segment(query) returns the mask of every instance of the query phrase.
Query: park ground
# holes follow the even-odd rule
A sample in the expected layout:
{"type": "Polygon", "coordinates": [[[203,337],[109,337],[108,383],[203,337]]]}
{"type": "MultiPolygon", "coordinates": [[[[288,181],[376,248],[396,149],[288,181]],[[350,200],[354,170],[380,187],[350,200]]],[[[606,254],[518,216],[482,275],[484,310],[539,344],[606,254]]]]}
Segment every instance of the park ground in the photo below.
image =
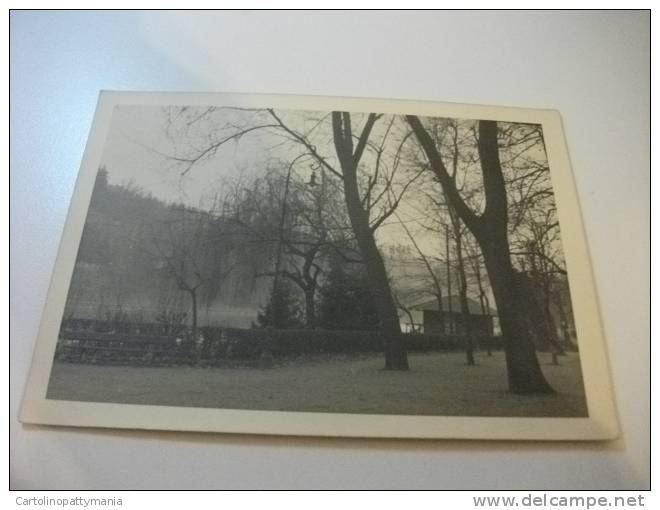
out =
{"type": "Polygon", "coordinates": [[[476,366],[466,366],[463,353],[441,353],[409,354],[411,371],[384,371],[382,354],[349,358],[285,363],[271,369],[243,368],[149,367],[95,365],[54,362],[47,397],[51,399],[64,400],[174,406],[293,411],[458,416],[523,416],[578,417],[587,415],[587,410],[578,354],[570,353],[559,358],[559,365],[552,365],[550,354],[540,352],[539,356],[544,374],[557,393],[545,396],[518,396],[507,392],[506,371],[503,353],[495,352],[491,358],[480,352],[476,366]]]}

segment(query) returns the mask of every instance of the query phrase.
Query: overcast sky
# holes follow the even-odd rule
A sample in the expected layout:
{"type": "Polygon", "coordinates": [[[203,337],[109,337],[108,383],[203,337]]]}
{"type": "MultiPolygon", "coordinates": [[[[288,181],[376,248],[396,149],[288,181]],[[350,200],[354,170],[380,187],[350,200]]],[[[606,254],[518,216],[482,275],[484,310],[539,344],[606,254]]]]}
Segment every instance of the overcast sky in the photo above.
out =
{"type": "MultiPolygon", "coordinates": [[[[281,129],[257,129],[241,137],[240,141],[227,143],[210,157],[197,163],[182,176],[187,167],[173,158],[198,153],[208,146],[241,128],[272,123],[274,119],[262,111],[216,109],[211,112],[205,107],[188,108],[184,113],[164,106],[116,106],[101,163],[106,166],[111,184],[126,184],[130,182],[164,201],[181,202],[196,207],[209,208],[217,194],[222,195],[227,182],[241,178],[247,184],[276,161],[286,164],[307,151],[302,145],[284,138],[281,129]]],[[[416,220],[426,215],[425,205],[427,201],[419,195],[434,185],[427,180],[428,185],[411,187],[397,208],[397,214],[408,226],[422,250],[429,256],[443,256],[445,249],[443,232],[428,232],[416,220]]],[[[309,133],[309,139],[330,164],[338,166],[327,112],[277,111],[285,124],[300,132],[309,133]]],[[[400,245],[413,246],[395,215],[391,215],[377,230],[376,239],[382,247],[400,245]]],[[[303,159],[294,166],[293,178],[306,182],[311,174],[310,162],[303,159]]],[[[370,140],[378,142],[387,130],[391,116],[384,116],[375,124],[370,140]]],[[[408,129],[396,121],[389,135],[388,144],[404,139],[403,130],[408,129]]],[[[352,114],[353,132],[358,134],[366,117],[362,114],[352,114]]],[[[361,161],[367,167],[373,167],[375,154],[366,150],[361,161]]],[[[473,185],[481,183],[480,171],[474,168],[464,173],[472,175],[473,185]]],[[[408,173],[399,171],[400,178],[407,179],[419,167],[411,162],[408,173]]]]}
{"type": "MultiPolygon", "coordinates": [[[[115,108],[101,163],[107,168],[110,184],[126,184],[130,182],[162,200],[173,202],[183,202],[194,207],[207,207],[217,192],[222,191],[223,181],[241,177],[247,180],[257,175],[273,159],[290,161],[304,150],[296,143],[283,143],[282,138],[275,133],[264,130],[255,131],[241,138],[240,142],[226,144],[211,158],[196,165],[182,177],[185,166],[167,156],[179,156],[208,142],[200,132],[209,127],[202,124],[199,130],[185,136],[178,130],[173,130],[168,121],[170,117],[166,108],[150,106],[123,106],[115,108]]],[[[397,221],[393,215],[388,222],[379,228],[377,236],[382,244],[408,244],[407,235],[396,225],[397,221]]],[[[325,114],[317,112],[291,112],[287,114],[287,121],[296,124],[299,129],[306,130],[325,114]]],[[[326,122],[326,133],[321,126],[315,133],[319,151],[333,161],[334,151],[326,122]]],[[[240,119],[244,122],[248,115],[243,112],[226,113],[222,112],[213,119],[215,123],[240,119]]],[[[419,211],[413,211],[404,200],[400,205],[398,212],[404,219],[419,216],[419,211]]],[[[307,162],[295,166],[295,174],[302,180],[308,180],[311,170],[307,162]]],[[[420,243],[439,249],[439,239],[420,239],[420,243]]]]}
{"type": "Polygon", "coordinates": [[[104,151],[102,164],[106,166],[111,184],[124,184],[131,182],[165,201],[180,201],[196,207],[214,190],[220,186],[223,178],[229,178],[237,176],[240,168],[248,166],[250,151],[241,150],[238,145],[229,145],[218,153],[212,160],[200,163],[184,177],[180,177],[185,167],[168,157],[177,155],[178,148],[176,140],[170,139],[167,135],[167,117],[163,108],[148,106],[116,107],[104,151]]]}

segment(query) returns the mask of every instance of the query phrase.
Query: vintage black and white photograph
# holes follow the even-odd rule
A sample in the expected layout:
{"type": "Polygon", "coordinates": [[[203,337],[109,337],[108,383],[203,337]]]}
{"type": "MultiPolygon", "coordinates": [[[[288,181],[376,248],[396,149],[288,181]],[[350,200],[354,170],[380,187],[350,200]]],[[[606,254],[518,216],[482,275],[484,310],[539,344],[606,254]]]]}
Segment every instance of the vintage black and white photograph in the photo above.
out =
{"type": "Polygon", "coordinates": [[[544,126],[540,123],[361,110],[335,110],[138,102],[113,105],[90,179],[91,191],[53,348],[46,393],[47,401],[287,412],[454,417],[585,418],[589,416],[582,367],[582,340],[576,322],[544,126]]]}

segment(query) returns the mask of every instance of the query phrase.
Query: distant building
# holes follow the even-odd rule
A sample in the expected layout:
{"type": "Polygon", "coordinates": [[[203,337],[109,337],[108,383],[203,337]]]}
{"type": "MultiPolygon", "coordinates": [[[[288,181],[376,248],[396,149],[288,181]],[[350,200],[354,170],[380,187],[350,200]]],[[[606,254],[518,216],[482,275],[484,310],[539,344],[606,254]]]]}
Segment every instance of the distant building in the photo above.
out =
{"type": "MultiPolygon", "coordinates": [[[[410,314],[413,319],[412,323],[408,322],[405,326],[406,330],[432,335],[465,335],[465,324],[461,309],[459,296],[444,296],[442,300],[442,310],[439,309],[439,304],[437,299],[424,302],[410,307],[410,314]]],[[[494,324],[497,313],[494,309],[487,309],[485,314],[480,303],[468,298],[469,322],[472,331],[476,336],[489,337],[494,336],[495,331],[494,324]]]]}

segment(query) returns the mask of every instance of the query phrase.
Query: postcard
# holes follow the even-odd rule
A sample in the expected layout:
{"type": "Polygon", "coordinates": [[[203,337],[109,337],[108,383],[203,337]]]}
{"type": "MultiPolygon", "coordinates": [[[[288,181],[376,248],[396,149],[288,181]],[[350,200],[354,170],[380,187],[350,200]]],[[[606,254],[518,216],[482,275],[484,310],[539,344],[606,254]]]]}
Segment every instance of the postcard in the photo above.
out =
{"type": "Polygon", "coordinates": [[[67,218],[20,412],[23,423],[92,427],[321,436],[545,440],[608,440],[619,435],[603,332],[581,216],[559,111],[380,99],[198,93],[102,92],[67,218]]]}

